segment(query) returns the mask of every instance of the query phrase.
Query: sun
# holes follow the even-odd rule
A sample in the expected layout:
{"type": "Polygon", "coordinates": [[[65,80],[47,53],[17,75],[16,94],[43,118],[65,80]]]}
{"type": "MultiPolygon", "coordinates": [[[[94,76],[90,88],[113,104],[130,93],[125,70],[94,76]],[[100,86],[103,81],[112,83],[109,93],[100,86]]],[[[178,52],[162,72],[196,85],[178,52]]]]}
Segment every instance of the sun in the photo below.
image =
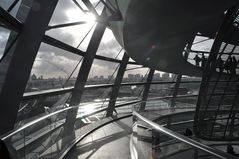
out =
{"type": "Polygon", "coordinates": [[[70,9],[66,11],[66,15],[67,15],[69,21],[72,22],[84,21],[88,23],[86,24],[94,24],[96,20],[96,19],[95,15],[89,12],[85,13],[82,12],[78,9],[70,9]]]}

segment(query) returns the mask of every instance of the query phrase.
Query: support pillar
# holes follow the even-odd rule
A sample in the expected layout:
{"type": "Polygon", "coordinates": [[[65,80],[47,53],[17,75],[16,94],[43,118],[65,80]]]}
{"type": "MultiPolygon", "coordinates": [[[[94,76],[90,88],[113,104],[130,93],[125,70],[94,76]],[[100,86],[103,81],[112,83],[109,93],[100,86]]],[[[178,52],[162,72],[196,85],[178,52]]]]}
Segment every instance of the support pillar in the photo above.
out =
{"type": "MultiPolygon", "coordinates": [[[[42,40],[45,33],[45,28],[47,27],[52,15],[58,1],[59,0],[53,0],[49,1],[43,0],[33,0],[29,12],[24,16],[26,17],[21,31],[17,40],[14,45],[11,49],[8,54],[2,61],[0,65],[0,101],[1,105],[0,109],[0,135],[1,135],[13,129],[17,115],[20,103],[28,80],[30,75],[33,64],[42,40]]],[[[19,14],[27,13],[19,10],[19,14]]],[[[29,3],[29,0],[26,2],[29,3]]],[[[22,1],[25,2],[26,0],[22,1]]]]}
{"type": "MultiPolygon", "coordinates": [[[[80,69],[77,77],[72,95],[70,102],[70,107],[79,106],[86,82],[93,62],[100,43],[107,25],[106,23],[98,23],[94,31],[90,41],[87,49],[80,69]]],[[[77,112],[78,114],[78,109],[72,109],[67,112],[67,114],[66,119],[64,127],[64,133],[63,131],[64,138],[62,144],[63,147],[67,145],[71,141],[74,136],[68,137],[74,133],[74,125],[76,120],[77,112]]],[[[105,10],[104,10],[101,16],[104,17],[105,15],[105,10]]]]}
{"type": "Polygon", "coordinates": [[[129,58],[129,57],[125,52],[122,60],[122,63],[120,65],[116,78],[114,84],[114,88],[113,86],[112,90],[109,103],[106,116],[108,116],[106,117],[112,116],[114,109],[115,111],[115,106],[116,100],[118,96],[120,85],[122,81],[124,74],[124,73],[126,69],[129,58]]]}
{"type": "MultiPolygon", "coordinates": [[[[171,102],[171,108],[174,108],[176,104],[175,101],[178,94],[178,92],[180,85],[182,77],[182,75],[180,74],[177,75],[176,83],[175,85],[173,94],[171,102]]],[[[184,59],[187,60],[190,52],[190,50],[192,46],[194,39],[190,42],[189,42],[186,48],[184,56],[184,59]]]]}
{"type": "Polygon", "coordinates": [[[182,75],[180,74],[177,75],[176,84],[175,85],[173,94],[171,102],[171,108],[174,108],[176,104],[175,101],[178,94],[179,89],[181,81],[182,75]]]}
{"type": "Polygon", "coordinates": [[[148,96],[148,92],[149,94],[150,87],[154,74],[155,70],[154,69],[150,69],[150,71],[147,78],[147,81],[144,87],[145,87],[144,90],[143,94],[142,101],[140,109],[142,111],[146,110],[145,109],[146,103],[148,96]]]}

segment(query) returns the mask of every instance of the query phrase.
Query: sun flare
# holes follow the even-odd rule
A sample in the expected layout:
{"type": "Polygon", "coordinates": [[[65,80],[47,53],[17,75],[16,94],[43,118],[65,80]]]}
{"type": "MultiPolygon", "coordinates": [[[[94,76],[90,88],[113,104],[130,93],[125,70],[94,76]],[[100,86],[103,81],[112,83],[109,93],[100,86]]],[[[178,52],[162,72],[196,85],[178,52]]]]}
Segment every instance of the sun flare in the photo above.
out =
{"type": "Polygon", "coordinates": [[[96,19],[95,15],[89,12],[86,13],[86,14],[75,9],[71,9],[67,11],[66,14],[69,20],[69,21],[73,22],[80,21],[84,21],[88,23],[86,24],[93,24],[96,20],[96,19]]]}

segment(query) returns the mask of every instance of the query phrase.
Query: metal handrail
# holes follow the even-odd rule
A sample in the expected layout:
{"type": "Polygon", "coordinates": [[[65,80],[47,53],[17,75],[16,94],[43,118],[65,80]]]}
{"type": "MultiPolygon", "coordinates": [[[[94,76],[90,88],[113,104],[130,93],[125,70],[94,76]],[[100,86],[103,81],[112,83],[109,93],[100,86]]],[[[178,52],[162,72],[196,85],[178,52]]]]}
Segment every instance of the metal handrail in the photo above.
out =
{"type": "MultiPolygon", "coordinates": [[[[43,97],[51,95],[49,96],[51,96],[63,94],[70,92],[72,92],[74,89],[74,87],[67,87],[63,88],[59,88],[47,90],[42,90],[31,92],[24,93],[22,100],[27,100],[35,98],[43,97]]],[[[99,84],[97,85],[87,85],[85,86],[85,90],[92,89],[104,88],[108,88],[113,87],[114,84],[99,84]]],[[[147,83],[145,82],[130,82],[128,83],[121,83],[121,86],[130,86],[135,85],[137,86],[144,85],[147,83]]],[[[162,84],[175,84],[176,82],[158,81],[154,81],[150,83],[151,85],[162,84]]],[[[187,83],[201,83],[201,81],[183,81],[181,82],[182,84],[187,83]]],[[[217,82],[215,81],[210,81],[210,83],[217,82]]],[[[239,82],[239,81],[232,81],[236,83],[239,82]]],[[[227,82],[225,81],[219,81],[222,82],[227,82]]]]}
{"type": "MultiPolygon", "coordinates": [[[[70,92],[72,92],[74,89],[74,87],[67,87],[65,88],[59,88],[47,90],[42,90],[31,92],[24,93],[22,100],[27,100],[35,98],[43,97],[51,95],[57,95],[64,94],[70,92]]],[[[114,84],[100,84],[96,85],[87,85],[85,86],[85,90],[90,89],[107,88],[113,87],[114,84]]],[[[125,86],[140,85],[144,85],[147,83],[145,82],[131,82],[127,83],[121,83],[121,86],[125,86]]],[[[157,81],[153,82],[150,84],[174,84],[175,82],[157,81]]],[[[198,83],[201,81],[184,81],[180,83],[198,83]]]]}
{"type": "Polygon", "coordinates": [[[187,137],[177,133],[164,127],[157,124],[149,120],[141,115],[135,111],[133,111],[133,115],[138,116],[136,117],[140,119],[151,126],[158,131],[168,136],[178,140],[193,147],[197,149],[199,149],[212,155],[217,157],[221,159],[228,159],[228,158],[232,159],[236,159],[237,158],[233,156],[221,151],[203,144],[194,140],[191,139],[187,137]]]}
{"type": "MultiPolygon", "coordinates": [[[[69,107],[59,110],[47,115],[43,116],[28,123],[21,127],[16,130],[14,130],[0,137],[3,141],[4,140],[10,137],[31,126],[48,118],[55,116],[55,115],[69,110],[76,109],[77,109],[83,105],[78,105],[80,106],[75,106],[69,107]]],[[[130,105],[133,106],[135,104],[137,104],[150,101],[156,100],[160,100],[174,98],[171,96],[163,96],[165,97],[160,97],[150,98],[146,101],[138,100],[134,100],[129,102],[125,102],[117,105],[114,107],[117,108],[130,105]]],[[[97,114],[99,113],[107,110],[107,108],[103,108],[96,111],[90,113],[84,114],[80,117],[82,118],[85,118],[92,115],[97,114]]],[[[181,96],[177,96],[177,98],[190,97],[195,97],[198,95],[179,95],[181,96]]]]}
{"type": "MultiPolygon", "coordinates": [[[[57,114],[74,109],[77,109],[83,105],[78,105],[80,106],[74,106],[65,108],[52,113],[39,118],[28,123],[21,127],[16,130],[14,130],[0,137],[2,139],[0,140],[5,140],[10,137],[14,135],[31,126],[48,118],[55,116],[57,114]]],[[[100,109],[96,111],[89,113],[84,114],[80,117],[83,118],[85,118],[90,116],[93,115],[97,114],[101,112],[103,112],[107,110],[107,108],[103,108],[101,109],[100,109]]],[[[132,101],[120,104],[115,106],[115,108],[117,108],[125,106],[135,104],[137,104],[143,101],[139,100],[135,100],[133,101],[132,101]]]]}
{"type": "MultiPolygon", "coordinates": [[[[67,87],[63,88],[59,88],[47,90],[43,90],[31,92],[24,93],[22,100],[27,100],[35,98],[43,97],[51,95],[49,96],[51,96],[63,94],[70,92],[72,92],[74,89],[74,87],[67,87]]],[[[87,85],[85,86],[85,90],[92,89],[105,88],[109,88],[113,86],[115,84],[99,84],[97,85],[87,85]]],[[[144,85],[147,83],[145,82],[130,82],[128,83],[121,83],[121,86],[130,86],[135,85],[137,86],[144,85]]],[[[154,81],[150,83],[151,85],[162,84],[175,84],[176,82],[158,81],[154,81]]],[[[200,83],[203,81],[183,81],[181,82],[182,84],[187,83],[200,83]]],[[[215,81],[210,81],[210,83],[217,82],[215,81]]],[[[232,81],[236,83],[239,82],[239,81],[232,81]]],[[[227,82],[225,81],[219,81],[222,82],[227,82]]]]}

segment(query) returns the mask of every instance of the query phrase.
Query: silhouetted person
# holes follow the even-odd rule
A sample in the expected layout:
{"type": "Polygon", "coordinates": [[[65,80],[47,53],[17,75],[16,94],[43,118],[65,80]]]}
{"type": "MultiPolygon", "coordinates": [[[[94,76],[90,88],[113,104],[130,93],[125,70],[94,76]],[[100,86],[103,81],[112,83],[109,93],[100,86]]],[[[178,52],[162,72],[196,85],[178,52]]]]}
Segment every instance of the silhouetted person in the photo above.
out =
{"type": "Polygon", "coordinates": [[[236,71],[238,62],[237,61],[234,55],[232,58],[232,62],[231,69],[230,70],[233,75],[236,75],[236,71]]]}
{"type": "Polygon", "coordinates": [[[204,68],[206,67],[207,58],[203,55],[205,54],[202,54],[201,63],[201,67],[204,68]]]}
{"type": "Polygon", "coordinates": [[[238,156],[235,152],[233,147],[231,146],[233,145],[228,145],[227,148],[227,153],[233,155],[234,156],[238,156]]]}
{"type": "Polygon", "coordinates": [[[219,68],[219,72],[223,72],[224,68],[224,63],[220,56],[219,56],[217,60],[217,67],[219,68]]]}
{"type": "Polygon", "coordinates": [[[160,145],[160,134],[157,130],[153,129],[152,130],[152,142],[153,150],[157,152],[158,151],[160,150],[159,143],[160,145]]]}
{"type": "Polygon", "coordinates": [[[196,54],[194,58],[196,66],[199,67],[199,64],[201,60],[201,58],[196,54]]]}
{"type": "Polygon", "coordinates": [[[192,137],[193,133],[191,129],[187,128],[186,129],[184,135],[188,137],[192,137]]]}
{"type": "Polygon", "coordinates": [[[232,60],[231,56],[229,56],[226,61],[225,64],[225,69],[227,72],[228,74],[230,72],[232,65],[232,60]]]}

